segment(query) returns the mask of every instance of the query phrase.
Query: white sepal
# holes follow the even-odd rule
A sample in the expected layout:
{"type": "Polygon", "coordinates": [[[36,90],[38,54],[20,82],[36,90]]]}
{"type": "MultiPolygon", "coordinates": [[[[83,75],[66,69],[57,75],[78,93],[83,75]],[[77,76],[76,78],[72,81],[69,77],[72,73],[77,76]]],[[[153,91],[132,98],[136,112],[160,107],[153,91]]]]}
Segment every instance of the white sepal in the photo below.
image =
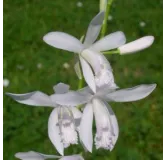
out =
{"type": "Polygon", "coordinates": [[[48,44],[56,48],[66,50],[71,52],[80,53],[83,49],[84,48],[82,43],[76,38],[66,33],[60,32],[51,32],[47,34],[43,37],[43,40],[48,44]]]}
{"type": "Polygon", "coordinates": [[[60,130],[58,124],[58,108],[56,108],[51,112],[48,122],[48,134],[51,141],[57,150],[61,155],[64,155],[64,147],[62,141],[61,143],[60,130]]]}
{"type": "Polygon", "coordinates": [[[48,155],[33,151],[29,151],[27,152],[19,152],[15,154],[15,157],[20,159],[23,160],[42,160],[54,158],[61,158],[61,156],[52,155],[48,155]]]}
{"type": "Polygon", "coordinates": [[[85,95],[80,93],[76,91],[69,91],[68,93],[62,94],[54,94],[50,96],[50,97],[53,102],[63,106],[75,106],[83,104],[89,101],[92,97],[91,95],[85,95]]]}
{"type": "Polygon", "coordinates": [[[80,56],[80,60],[82,68],[82,71],[86,82],[93,91],[95,94],[96,90],[96,86],[93,72],[89,64],[80,56]]]}
{"type": "Polygon", "coordinates": [[[120,89],[116,91],[114,91],[108,94],[103,97],[105,100],[109,102],[109,101],[120,102],[127,102],[136,101],[142,99],[146,97],[156,88],[156,84],[151,84],[149,85],[141,85],[131,88],[124,89],[120,89]]]}
{"type": "Polygon", "coordinates": [[[53,104],[49,96],[43,93],[44,92],[37,91],[32,92],[23,94],[22,94],[6,93],[6,95],[10,96],[12,98],[16,101],[20,103],[34,106],[54,106],[57,104],[53,104]]]}
{"type": "Polygon", "coordinates": [[[65,156],[60,159],[61,160],[84,160],[84,158],[80,155],[72,155],[70,156],[65,156]]]}
{"type": "Polygon", "coordinates": [[[125,44],[126,40],[124,33],[120,31],[116,31],[118,32],[115,32],[106,36],[100,40],[94,43],[90,48],[92,50],[100,52],[101,51],[105,51],[109,50],[114,49],[124,44],[125,44]]]}
{"type": "Polygon", "coordinates": [[[85,107],[83,113],[80,125],[80,130],[79,132],[80,138],[85,148],[90,152],[92,152],[93,140],[92,130],[93,118],[93,108],[91,103],[88,103],[85,107]]]}
{"type": "Polygon", "coordinates": [[[90,45],[94,43],[98,36],[100,32],[101,27],[103,23],[104,17],[104,12],[101,12],[97,14],[92,20],[89,25],[86,35],[84,43],[84,45],[86,48],[90,46],[90,45]]]}

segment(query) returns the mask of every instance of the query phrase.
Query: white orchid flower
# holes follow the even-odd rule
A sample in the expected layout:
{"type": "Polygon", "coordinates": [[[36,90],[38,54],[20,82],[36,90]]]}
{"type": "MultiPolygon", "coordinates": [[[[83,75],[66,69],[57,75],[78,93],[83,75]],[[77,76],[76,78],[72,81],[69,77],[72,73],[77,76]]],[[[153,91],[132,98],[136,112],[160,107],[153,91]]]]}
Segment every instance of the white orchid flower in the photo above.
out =
{"type": "MultiPolygon", "coordinates": [[[[111,84],[114,80],[111,67],[109,63],[101,52],[101,51],[105,51],[117,48],[124,44],[125,44],[126,40],[124,33],[120,31],[110,34],[101,39],[96,42],[95,42],[100,32],[104,17],[104,12],[101,12],[93,18],[89,25],[85,38],[84,42],[82,43],[76,38],[66,33],[60,32],[51,32],[47,34],[43,37],[43,40],[48,44],[56,48],[65,50],[76,53],[80,56],[79,57],[82,68],[83,73],[85,80],[90,87],[93,91],[94,92],[96,92],[96,86],[101,87],[101,82],[102,81],[98,80],[101,76],[103,80],[104,75],[108,75],[108,76],[104,78],[107,79],[106,82],[111,84]],[[93,68],[93,72],[91,68],[91,66],[93,68]],[[98,85],[98,81],[100,81],[99,83],[98,85]]],[[[75,68],[77,69],[78,64],[76,64],[75,68]]]]}
{"type": "Polygon", "coordinates": [[[30,152],[19,152],[15,154],[15,157],[22,160],[41,160],[52,159],[67,160],[84,160],[82,156],[80,155],[63,156],[49,155],[43,154],[38,152],[32,151],[28,151],[30,152]]]}
{"type": "Polygon", "coordinates": [[[118,138],[119,130],[118,123],[115,115],[113,111],[107,102],[113,101],[114,102],[127,102],[136,101],[142,99],[146,97],[155,89],[156,85],[157,84],[152,84],[150,85],[140,85],[132,88],[122,89],[111,89],[107,86],[98,89],[96,93],[94,94],[89,87],[86,87],[80,90],[78,90],[74,97],[67,93],[62,95],[53,95],[54,100],[58,103],[62,105],[67,105],[65,104],[74,105],[79,105],[84,103],[78,103],[77,98],[77,93],[78,95],[78,99],[80,94],[87,96],[88,95],[87,101],[83,112],[82,119],[80,124],[80,128],[79,132],[81,141],[82,141],[84,146],[86,147],[88,151],[92,152],[93,138],[92,133],[93,113],[94,115],[96,124],[97,132],[95,136],[95,142],[96,148],[102,148],[107,149],[111,151],[113,149],[118,138]]]}
{"type": "Polygon", "coordinates": [[[118,49],[121,55],[125,54],[129,54],[137,52],[142,50],[151,46],[154,41],[154,37],[152,36],[146,36],[141,38],[126,44],[119,47],[118,49]]]}
{"type": "MultiPolygon", "coordinates": [[[[69,86],[65,84],[61,83],[59,83],[59,84],[53,87],[55,94],[49,96],[39,91],[32,92],[23,94],[19,94],[7,93],[7,95],[13,98],[17,102],[29,105],[38,106],[42,106],[55,107],[50,115],[48,123],[48,131],[49,137],[51,141],[61,155],[65,154],[64,153],[64,148],[68,147],[71,144],[78,144],[77,128],[79,125],[82,114],[79,110],[72,105],[58,105],[54,99],[53,100],[54,95],[58,94],[62,95],[67,92],[70,96],[75,96],[76,93],[72,91],[69,91],[69,86]]],[[[78,93],[77,96],[78,100],[77,98],[78,103],[82,103],[86,102],[86,97],[85,99],[83,95],[78,96],[78,93]]]]}

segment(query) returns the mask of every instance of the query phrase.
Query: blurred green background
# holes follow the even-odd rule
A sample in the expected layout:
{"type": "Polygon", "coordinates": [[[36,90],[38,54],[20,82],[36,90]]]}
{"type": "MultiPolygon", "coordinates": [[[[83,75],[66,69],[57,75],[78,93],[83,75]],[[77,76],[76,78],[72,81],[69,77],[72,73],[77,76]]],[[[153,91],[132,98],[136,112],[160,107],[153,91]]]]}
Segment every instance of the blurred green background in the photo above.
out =
{"type": "MultiPolygon", "coordinates": [[[[117,116],[120,128],[120,133],[119,138],[114,150],[111,152],[100,149],[96,150],[94,149],[92,154],[88,154],[86,158],[88,160],[94,159],[99,160],[162,160],[162,144],[163,134],[162,123],[163,113],[162,104],[163,96],[162,85],[163,81],[162,72],[162,47],[163,43],[162,38],[162,7],[163,5],[161,0],[115,0],[112,6],[108,24],[107,34],[119,30],[123,31],[126,35],[128,42],[136,39],[145,35],[155,35],[155,42],[151,47],[137,54],[122,56],[117,55],[107,56],[111,63],[113,68],[116,81],[120,87],[130,87],[144,83],[157,83],[157,88],[148,98],[132,103],[110,103],[117,116]]],[[[36,90],[39,90],[49,94],[53,92],[52,86],[59,82],[69,83],[72,89],[77,89],[78,80],[73,68],[74,62],[74,54],[56,49],[49,46],[43,42],[42,38],[48,31],[64,31],[79,38],[85,33],[91,19],[97,14],[99,9],[98,0],[84,0],[80,1],[74,0],[50,0],[46,1],[38,0],[4,0],[4,78],[8,79],[10,83],[8,87],[4,87],[4,92],[24,93],[36,90]]],[[[4,159],[9,160],[13,160],[15,152],[33,150],[45,153],[58,154],[49,140],[47,136],[47,121],[52,108],[40,108],[31,107],[14,102],[11,98],[4,96],[4,159]]],[[[66,154],[73,153],[78,153],[82,151],[82,146],[73,146],[65,151],[66,154]]]]}

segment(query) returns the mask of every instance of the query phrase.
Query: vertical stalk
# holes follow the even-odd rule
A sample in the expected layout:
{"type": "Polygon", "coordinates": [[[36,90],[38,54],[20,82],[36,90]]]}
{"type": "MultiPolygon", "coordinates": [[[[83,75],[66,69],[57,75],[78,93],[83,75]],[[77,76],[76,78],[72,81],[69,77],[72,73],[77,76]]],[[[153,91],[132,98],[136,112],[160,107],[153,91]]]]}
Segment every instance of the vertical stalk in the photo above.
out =
{"type": "Polygon", "coordinates": [[[101,52],[104,54],[120,54],[120,52],[117,48],[117,50],[111,51],[101,52]]]}
{"type": "Polygon", "coordinates": [[[83,86],[83,76],[80,80],[79,78],[78,87],[78,89],[81,89],[83,86]]]}
{"type": "Polygon", "coordinates": [[[101,37],[99,38],[103,38],[105,35],[107,29],[108,15],[109,17],[110,8],[112,4],[113,0],[108,0],[107,6],[106,7],[106,11],[103,24],[101,32],[101,37]]]}

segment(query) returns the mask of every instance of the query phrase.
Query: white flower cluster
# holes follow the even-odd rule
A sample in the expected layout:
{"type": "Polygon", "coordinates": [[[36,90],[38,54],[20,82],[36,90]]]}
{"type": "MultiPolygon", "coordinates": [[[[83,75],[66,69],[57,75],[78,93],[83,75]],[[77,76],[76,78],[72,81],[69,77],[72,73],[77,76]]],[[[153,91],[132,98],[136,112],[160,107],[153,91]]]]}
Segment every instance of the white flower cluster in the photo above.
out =
{"type": "Polygon", "coordinates": [[[72,52],[78,55],[79,59],[76,63],[75,68],[78,75],[80,78],[79,64],[80,62],[83,75],[88,86],[85,87],[76,91],[70,90],[68,84],[60,83],[53,87],[55,94],[49,95],[39,91],[35,91],[30,93],[20,94],[7,93],[7,95],[11,97],[17,102],[34,106],[45,106],[54,108],[48,120],[48,135],[51,141],[57,150],[62,156],[48,155],[43,154],[32,151],[24,153],[17,153],[16,157],[25,160],[25,159],[32,160],[32,159],[39,160],[43,160],[47,158],[58,158],[61,160],[81,160],[83,159],[81,155],[64,156],[64,149],[73,144],[79,144],[79,139],[87,151],[92,152],[93,140],[97,150],[99,148],[103,148],[111,151],[114,147],[118,138],[119,132],[118,122],[116,117],[108,102],[129,102],[142,99],[148,96],[155,88],[157,84],[144,84],[133,87],[134,88],[120,89],[115,83],[111,65],[105,57],[102,52],[114,49],[117,49],[121,55],[135,52],[147,48],[152,44],[154,39],[153,36],[147,36],[126,44],[125,45],[126,39],[124,33],[120,31],[110,34],[95,42],[100,32],[104,17],[104,12],[101,12],[94,17],[90,23],[83,43],[71,35],[61,32],[51,32],[45,35],[43,39],[48,44],[54,47],[72,52]],[[96,128],[96,132],[94,138],[92,128],[93,120],[95,120],[96,128]],[[83,113],[76,107],[81,105],[83,109],[83,113]]]}

